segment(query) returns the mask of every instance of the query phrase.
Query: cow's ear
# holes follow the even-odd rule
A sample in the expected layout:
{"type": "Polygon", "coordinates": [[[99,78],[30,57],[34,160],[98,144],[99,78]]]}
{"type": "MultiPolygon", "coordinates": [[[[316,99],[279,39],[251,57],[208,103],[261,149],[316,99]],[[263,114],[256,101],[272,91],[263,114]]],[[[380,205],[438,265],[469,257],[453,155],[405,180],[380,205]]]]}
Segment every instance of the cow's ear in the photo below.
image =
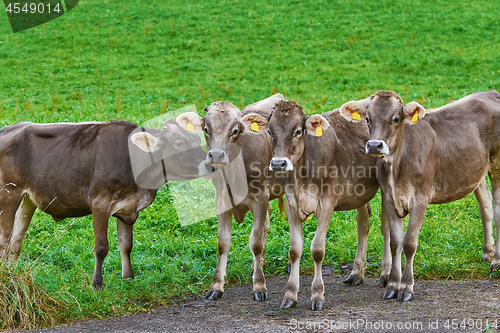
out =
{"type": "Polygon", "coordinates": [[[240,121],[244,128],[244,133],[250,133],[257,134],[261,132],[259,131],[266,130],[268,126],[268,120],[264,117],[256,113],[251,113],[242,117],[240,121]]]}
{"type": "Polygon", "coordinates": [[[131,137],[131,141],[142,150],[146,152],[153,152],[159,149],[158,144],[159,146],[159,139],[149,133],[145,132],[140,132],[138,133],[134,133],[131,137]]]}
{"type": "Polygon", "coordinates": [[[325,118],[320,115],[315,114],[317,115],[310,115],[306,121],[306,130],[307,134],[314,136],[322,136],[329,126],[328,122],[325,118]]]}
{"type": "Polygon", "coordinates": [[[360,102],[356,101],[349,101],[341,106],[340,110],[340,114],[347,120],[357,122],[365,118],[366,114],[366,110],[364,106],[360,102]]]}
{"type": "Polygon", "coordinates": [[[177,124],[181,127],[190,132],[199,133],[203,131],[204,125],[204,118],[200,117],[197,113],[193,112],[187,112],[179,115],[176,119],[177,124]]]}
{"type": "Polygon", "coordinates": [[[403,113],[405,117],[405,122],[411,124],[416,122],[424,117],[426,112],[425,108],[423,106],[416,102],[412,101],[405,106],[403,110],[403,113]]]}

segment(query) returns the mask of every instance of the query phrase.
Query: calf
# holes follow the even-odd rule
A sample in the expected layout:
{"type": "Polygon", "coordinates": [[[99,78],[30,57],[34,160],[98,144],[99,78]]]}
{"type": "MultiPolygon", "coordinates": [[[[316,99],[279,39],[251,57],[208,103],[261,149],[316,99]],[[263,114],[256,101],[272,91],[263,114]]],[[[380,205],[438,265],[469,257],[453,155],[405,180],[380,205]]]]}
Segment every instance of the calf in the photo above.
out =
{"type": "MultiPolygon", "coordinates": [[[[285,205],[290,227],[290,246],[289,253],[291,264],[291,270],[286,292],[281,307],[288,308],[296,305],[299,286],[299,264],[303,249],[302,224],[310,214],[314,213],[318,221],[316,233],[311,244],[311,253],[315,266],[315,273],[312,285],[311,310],[324,310],[324,289],[321,271],[321,267],[325,254],[326,233],[334,210],[343,211],[357,208],[358,244],[354,268],[350,276],[345,282],[356,285],[363,281],[366,259],[367,238],[370,224],[369,217],[369,202],[375,195],[379,187],[376,178],[376,158],[364,154],[363,147],[369,134],[365,124],[357,124],[344,120],[336,109],[321,115],[308,116],[304,113],[301,105],[293,101],[284,101],[277,103],[269,120],[255,115],[262,128],[267,128],[272,140],[273,157],[268,168],[276,172],[284,174],[283,183],[286,193],[285,205]]],[[[388,246],[385,246],[381,280],[390,273],[388,246]]],[[[384,213],[382,211],[382,229],[385,240],[388,235],[388,229],[384,213]]]]}
{"type": "Polygon", "coordinates": [[[268,201],[281,197],[283,193],[280,187],[273,186],[279,184],[279,180],[266,170],[272,157],[271,142],[267,133],[260,128],[260,124],[246,114],[256,112],[261,115],[269,116],[273,106],[278,101],[284,99],[281,94],[276,94],[262,101],[247,106],[242,112],[230,102],[215,102],[206,108],[207,114],[203,119],[194,113],[187,113],[179,115],[177,119],[179,125],[195,132],[204,131],[207,143],[207,164],[223,170],[241,152],[244,163],[248,193],[241,201],[228,210],[223,209],[223,198],[229,194],[226,186],[216,186],[217,190],[216,205],[218,216],[218,262],[211,287],[206,295],[206,299],[216,299],[222,296],[227,263],[227,258],[231,243],[232,221],[233,214],[237,222],[242,222],[247,212],[251,211],[253,215],[253,225],[249,239],[249,243],[253,256],[253,296],[255,300],[260,301],[267,300],[268,296],[263,269],[265,245],[270,225],[271,206],[268,201]]]}
{"type": "Polygon", "coordinates": [[[50,124],[20,123],[0,129],[0,183],[2,187],[0,194],[0,256],[15,259],[19,257],[22,242],[36,207],[53,217],[55,221],[92,214],[95,240],[95,268],[92,285],[96,290],[103,287],[102,266],[109,249],[107,235],[108,221],[111,216],[117,217],[117,230],[122,263],[122,276],[128,278],[134,277],[130,261],[132,246],[132,229],[140,211],[152,203],[158,187],[150,189],[141,188],[136,184],[131,159],[147,161],[144,168],[136,170],[143,183],[147,183],[146,179],[160,180],[160,187],[167,180],[185,180],[199,177],[199,167],[205,154],[200,145],[200,138],[179,128],[173,119],[165,123],[163,131],[142,129],[137,125],[123,121],[68,124],[69,123],[50,124]],[[162,162],[152,160],[163,151],[168,151],[170,156],[162,162]],[[188,149],[188,153],[171,154],[176,150],[180,152],[188,149]],[[129,153],[129,140],[133,140],[129,153]]]}
{"type": "Polygon", "coordinates": [[[496,91],[481,92],[470,95],[433,111],[428,113],[419,103],[414,102],[404,105],[400,97],[391,91],[380,91],[371,97],[366,107],[356,102],[348,102],[342,106],[341,112],[346,119],[365,122],[371,131],[366,144],[366,153],[378,157],[377,165],[379,170],[378,179],[382,189],[384,205],[389,219],[392,259],[392,266],[389,282],[383,297],[387,299],[398,298],[399,301],[411,301],[414,293],[413,261],[417,246],[419,233],[429,204],[447,203],[464,197],[474,190],[480,207],[485,239],[483,260],[489,260],[494,246],[491,224],[492,209],[491,198],[484,179],[485,175],[489,174],[492,186],[497,237],[497,242],[490,268],[490,272],[498,271],[500,259],[500,250],[498,240],[500,235],[500,94],[496,91]],[[403,237],[403,218],[410,213],[410,218],[406,232],[403,237]],[[401,250],[405,253],[405,266],[401,275],[401,250]],[[358,114],[354,119],[354,111],[358,114]]]}

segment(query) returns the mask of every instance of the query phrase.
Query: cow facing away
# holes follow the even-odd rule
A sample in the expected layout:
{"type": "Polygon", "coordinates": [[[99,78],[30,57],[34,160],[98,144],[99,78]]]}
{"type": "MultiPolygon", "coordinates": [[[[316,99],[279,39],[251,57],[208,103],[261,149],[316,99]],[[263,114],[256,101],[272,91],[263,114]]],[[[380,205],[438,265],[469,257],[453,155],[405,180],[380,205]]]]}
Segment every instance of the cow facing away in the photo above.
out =
{"type": "MultiPolygon", "coordinates": [[[[321,271],[321,267],[325,254],[326,233],[334,210],[343,211],[357,208],[358,246],[353,271],[345,282],[351,284],[360,284],[363,280],[366,261],[367,238],[370,224],[368,203],[375,195],[379,187],[376,178],[376,159],[365,154],[363,148],[369,133],[366,126],[346,121],[340,116],[338,111],[331,111],[322,115],[309,116],[304,113],[301,105],[293,101],[282,101],[277,103],[269,120],[257,115],[252,115],[263,129],[267,128],[272,140],[273,156],[269,168],[277,173],[284,173],[283,183],[286,193],[285,206],[290,226],[290,253],[291,271],[281,308],[287,308],[296,306],[299,284],[299,265],[303,249],[302,224],[312,212],[316,215],[318,222],[316,233],[311,243],[311,253],[315,267],[315,273],[312,285],[311,310],[324,310],[324,289],[321,271]]],[[[390,259],[387,246],[385,246],[381,281],[388,278],[390,259]]],[[[384,214],[382,213],[382,229],[385,240],[389,232],[384,214]]]]}
{"type": "Polygon", "coordinates": [[[497,242],[490,267],[490,273],[499,270],[500,256],[499,239],[500,233],[500,94],[496,91],[481,92],[470,95],[428,113],[420,104],[414,102],[404,105],[400,97],[392,91],[380,91],[371,98],[367,107],[355,102],[348,102],[342,106],[341,113],[347,119],[366,122],[370,130],[370,139],[366,143],[366,153],[380,157],[377,162],[379,170],[378,179],[384,194],[383,204],[385,205],[390,226],[392,261],[392,268],[384,299],[396,298],[400,301],[409,301],[413,298],[414,290],[413,262],[418,242],[418,237],[428,205],[451,202],[462,198],[473,191],[478,201],[483,222],[485,242],[483,260],[490,260],[494,244],[491,225],[487,225],[494,211],[497,235],[497,242]],[[491,198],[484,179],[487,172],[491,180],[494,205],[494,210],[491,207],[491,198]],[[410,220],[405,234],[403,236],[403,218],[410,213],[410,220]],[[401,275],[401,251],[405,253],[405,266],[401,275]],[[358,114],[354,119],[354,111],[358,114]]]}
{"type": "Polygon", "coordinates": [[[180,126],[196,132],[205,132],[207,147],[207,164],[223,170],[238,154],[242,155],[248,188],[248,193],[245,198],[231,209],[225,210],[220,208],[222,204],[222,197],[227,196],[227,188],[223,186],[216,187],[217,193],[215,200],[218,216],[218,262],[211,286],[206,295],[207,300],[219,298],[223,295],[228,255],[231,243],[232,221],[233,214],[237,222],[242,222],[247,212],[251,211],[253,215],[253,225],[249,240],[249,245],[253,255],[253,296],[256,301],[268,300],[268,296],[263,269],[265,246],[270,225],[271,208],[269,202],[276,198],[280,199],[284,192],[278,187],[274,187],[280,181],[268,171],[268,166],[272,157],[271,142],[266,132],[259,130],[258,125],[244,117],[248,112],[255,112],[269,116],[273,106],[278,101],[285,98],[280,94],[276,94],[268,98],[247,106],[242,112],[235,106],[229,102],[215,102],[206,108],[207,114],[203,119],[194,113],[185,113],[178,116],[177,120],[180,126]],[[254,129],[249,133],[244,129],[253,125],[254,129]]]}
{"type": "Polygon", "coordinates": [[[162,185],[167,180],[185,180],[199,177],[199,168],[205,156],[198,135],[187,133],[178,127],[174,119],[165,123],[163,131],[155,130],[141,131],[137,125],[123,121],[67,124],[69,123],[39,124],[25,122],[3,127],[0,131],[0,183],[3,187],[0,196],[0,257],[18,259],[22,242],[36,207],[52,216],[55,221],[92,214],[95,240],[95,269],[92,284],[93,288],[99,289],[103,287],[102,266],[109,249],[107,235],[108,221],[111,216],[117,217],[117,229],[122,265],[122,277],[134,278],[130,260],[132,245],[132,229],[140,211],[153,202],[157,189],[145,189],[138,186],[134,178],[130,155],[150,162],[150,154],[161,149],[171,152],[177,149],[180,154],[171,154],[163,163],[157,162],[141,173],[141,177],[162,178],[162,185]],[[182,142],[189,142],[191,146],[188,153],[183,153],[182,142]],[[198,148],[192,148],[194,142],[198,142],[198,148]],[[133,140],[129,153],[129,140],[133,140]]]}

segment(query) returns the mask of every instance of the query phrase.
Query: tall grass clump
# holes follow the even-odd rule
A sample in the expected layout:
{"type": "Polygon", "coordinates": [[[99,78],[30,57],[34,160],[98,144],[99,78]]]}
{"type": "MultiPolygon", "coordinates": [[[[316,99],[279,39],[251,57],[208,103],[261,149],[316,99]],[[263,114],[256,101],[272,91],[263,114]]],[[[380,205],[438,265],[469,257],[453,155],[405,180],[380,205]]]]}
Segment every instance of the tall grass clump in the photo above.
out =
{"type": "Polygon", "coordinates": [[[56,294],[49,294],[42,282],[37,280],[37,265],[31,262],[24,262],[0,262],[0,329],[32,329],[43,326],[50,326],[57,323],[58,313],[64,308],[68,308],[68,301],[62,297],[53,296],[56,294]]]}

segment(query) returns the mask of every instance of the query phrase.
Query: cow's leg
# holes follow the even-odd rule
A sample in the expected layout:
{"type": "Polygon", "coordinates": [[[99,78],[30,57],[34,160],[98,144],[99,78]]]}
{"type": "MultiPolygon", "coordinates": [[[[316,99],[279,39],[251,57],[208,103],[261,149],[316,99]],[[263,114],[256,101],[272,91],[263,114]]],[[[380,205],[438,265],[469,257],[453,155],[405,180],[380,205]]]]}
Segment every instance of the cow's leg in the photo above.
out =
{"type": "Polygon", "coordinates": [[[388,221],[390,233],[390,243],[391,257],[392,259],[389,280],[383,296],[384,299],[392,299],[397,298],[401,279],[401,253],[403,246],[403,219],[398,217],[394,208],[389,202],[393,202],[386,195],[382,202],[388,221]]]}
{"type": "Polygon", "coordinates": [[[133,224],[127,224],[123,222],[119,219],[117,219],[117,226],[118,242],[120,250],[121,259],[122,267],[122,277],[134,279],[134,274],[131,265],[130,255],[133,247],[133,224]]]}
{"type": "Polygon", "coordinates": [[[266,239],[269,229],[268,200],[256,204],[253,210],[253,224],[251,233],[249,237],[249,245],[253,255],[253,296],[256,301],[262,301],[267,300],[268,296],[265,282],[265,278],[262,267],[263,261],[263,256],[265,247],[266,239]]]}
{"type": "Polygon", "coordinates": [[[356,286],[362,284],[364,280],[364,276],[366,265],[366,261],[367,245],[368,235],[370,228],[370,217],[368,213],[368,209],[367,204],[357,209],[356,222],[357,220],[357,230],[358,236],[357,251],[354,262],[353,269],[349,276],[346,280],[342,281],[347,284],[356,286]]]}
{"type": "Polygon", "coordinates": [[[16,211],[11,209],[5,209],[1,211],[0,220],[0,258],[4,259],[8,259],[9,250],[9,246],[13,230],[16,211]]]}
{"type": "Polygon", "coordinates": [[[261,263],[262,267],[264,266],[265,262],[265,254],[267,239],[269,233],[270,227],[270,218],[272,214],[272,209],[270,204],[268,202],[268,205],[266,217],[266,225],[264,237],[264,245],[262,257],[262,261],[261,263]]]}
{"type": "Polygon", "coordinates": [[[474,192],[474,194],[478,202],[478,206],[483,227],[484,235],[484,241],[483,254],[481,262],[487,262],[491,261],[494,253],[495,247],[492,224],[494,212],[493,210],[492,197],[485,180],[484,177],[474,192]]]}
{"type": "Polygon", "coordinates": [[[303,250],[302,227],[302,222],[299,218],[296,210],[291,207],[287,198],[285,203],[287,216],[289,221],[290,237],[289,257],[290,267],[290,272],[285,294],[280,308],[288,308],[295,307],[297,303],[297,295],[299,288],[300,260],[303,250]]]}
{"type": "Polygon", "coordinates": [[[500,178],[498,180],[490,175],[490,180],[491,180],[493,196],[494,206],[494,213],[496,229],[496,241],[495,252],[489,269],[490,273],[498,272],[500,269],[500,178]]]}
{"type": "Polygon", "coordinates": [[[17,210],[18,210],[22,198],[21,194],[16,195],[12,190],[7,190],[4,188],[0,188],[0,259],[8,259],[10,247],[9,247],[14,229],[14,224],[17,210]]]}
{"type": "Polygon", "coordinates": [[[103,285],[103,273],[102,275],[103,262],[109,251],[109,247],[107,233],[108,228],[109,216],[107,213],[99,212],[93,212],[93,224],[95,241],[95,245],[94,249],[95,253],[95,267],[92,285],[93,288],[98,290],[102,289],[103,285]]]}
{"type": "Polygon", "coordinates": [[[383,194],[382,196],[381,219],[381,231],[383,238],[384,242],[384,246],[383,255],[381,263],[381,273],[380,278],[378,284],[381,287],[386,287],[388,283],[391,270],[391,259],[390,236],[390,228],[386,211],[386,209],[383,203],[384,199],[383,194]]]}
{"type": "MultiPolygon", "coordinates": [[[[318,222],[316,232],[311,244],[311,254],[314,261],[315,272],[311,288],[311,302],[310,309],[320,311],[324,309],[324,285],[322,277],[322,264],[325,254],[325,247],[326,237],[333,210],[333,206],[327,205],[323,200],[322,205],[317,213],[318,222]]],[[[367,214],[366,206],[363,207],[367,214]]]]}
{"type": "Polygon", "coordinates": [[[8,252],[12,255],[12,259],[16,260],[19,258],[21,249],[22,242],[29,226],[35,210],[37,208],[35,204],[25,195],[22,199],[18,209],[15,215],[15,219],[14,223],[13,230],[10,240],[8,252]]]}
{"type": "Polygon", "coordinates": [[[418,244],[418,237],[422,224],[424,220],[427,207],[427,202],[423,200],[414,199],[413,198],[414,205],[410,211],[410,218],[406,232],[403,241],[403,249],[405,256],[405,265],[401,280],[400,287],[398,293],[398,300],[403,302],[410,301],[413,297],[413,287],[414,283],[413,266],[414,257],[418,244]]]}
{"type": "Polygon", "coordinates": [[[228,211],[218,215],[218,262],[216,270],[214,274],[212,285],[204,298],[211,300],[219,298],[223,295],[224,287],[224,281],[226,273],[227,259],[231,243],[232,223],[232,211],[228,211]]]}

